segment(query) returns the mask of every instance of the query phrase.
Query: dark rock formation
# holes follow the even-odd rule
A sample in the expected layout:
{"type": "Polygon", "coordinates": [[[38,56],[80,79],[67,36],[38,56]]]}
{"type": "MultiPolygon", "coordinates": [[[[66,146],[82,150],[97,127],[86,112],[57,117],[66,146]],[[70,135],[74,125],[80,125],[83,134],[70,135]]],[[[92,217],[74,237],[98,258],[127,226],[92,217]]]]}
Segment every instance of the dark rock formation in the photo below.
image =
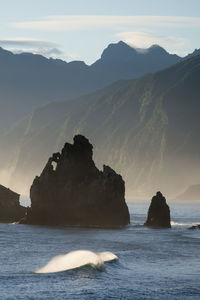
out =
{"type": "Polygon", "coordinates": [[[3,222],[15,222],[20,220],[25,214],[26,208],[20,205],[19,200],[20,195],[1,185],[0,186],[0,221],[3,222]]]}
{"type": "Polygon", "coordinates": [[[121,226],[128,224],[130,220],[129,212],[124,198],[125,192],[125,185],[121,176],[117,174],[108,166],[103,166],[103,171],[99,171],[96,167],[92,159],[93,151],[93,147],[85,137],[81,135],[75,135],[73,144],[66,143],[61,153],[55,153],[48,161],[40,176],[35,178],[30,191],[31,203],[31,207],[27,212],[25,223],[32,224],[63,225],[84,226],[100,226],[104,227],[121,226]]]}
{"type": "Polygon", "coordinates": [[[194,225],[188,228],[189,230],[193,230],[200,229],[200,224],[196,224],[198,225],[194,225]]]}
{"type": "Polygon", "coordinates": [[[161,192],[157,192],[156,196],[153,196],[148,212],[148,216],[146,221],[144,225],[149,227],[160,228],[171,228],[170,219],[170,210],[168,205],[167,205],[165,197],[163,196],[161,192]]]}

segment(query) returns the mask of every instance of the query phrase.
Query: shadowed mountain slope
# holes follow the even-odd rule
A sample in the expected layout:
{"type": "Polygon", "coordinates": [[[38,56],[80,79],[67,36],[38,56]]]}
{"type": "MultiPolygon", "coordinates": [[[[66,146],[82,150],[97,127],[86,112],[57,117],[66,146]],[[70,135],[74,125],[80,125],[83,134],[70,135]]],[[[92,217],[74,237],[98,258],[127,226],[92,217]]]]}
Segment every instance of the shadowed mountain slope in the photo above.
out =
{"type": "Polygon", "coordinates": [[[189,185],[199,183],[200,173],[200,145],[199,138],[200,124],[199,120],[200,100],[200,56],[195,56],[164,70],[136,80],[119,81],[101,90],[69,102],[53,103],[39,108],[18,123],[1,138],[0,160],[1,178],[10,181],[11,187],[21,191],[26,187],[28,189],[35,175],[39,173],[45,162],[52,152],[58,151],[63,145],[66,140],[70,140],[76,134],[80,133],[88,136],[95,148],[94,156],[98,166],[104,163],[109,165],[122,175],[126,183],[128,197],[150,195],[160,188],[167,196],[177,194],[189,185]]]}
{"type": "Polygon", "coordinates": [[[122,42],[109,45],[104,51],[101,58],[91,66],[86,65],[83,61],[74,61],[68,63],[58,59],[48,59],[40,55],[34,55],[29,53],[15,54],[0,48],[0,88],[1,92],[0,97],[0,132],[7,128],[12,124],[38,106],[47,103],[54,101],[64,101],[95,90],[103,87],[117,80],[133,78],[164,68],[178,62],[181,58],[175,55],[168,54],[163,48],[156,46],[151,47],[145,51],[139,52],[133,48],[122,42]]]}
{"type": "Polygon", "coordinates": [[[200,184],[194,184],[196,185],[192,185],[187,188],[182,194],[178,195],[177,200],[186,201],[190,200],[193,201],[199,201],[200,199],[200,184]]]}

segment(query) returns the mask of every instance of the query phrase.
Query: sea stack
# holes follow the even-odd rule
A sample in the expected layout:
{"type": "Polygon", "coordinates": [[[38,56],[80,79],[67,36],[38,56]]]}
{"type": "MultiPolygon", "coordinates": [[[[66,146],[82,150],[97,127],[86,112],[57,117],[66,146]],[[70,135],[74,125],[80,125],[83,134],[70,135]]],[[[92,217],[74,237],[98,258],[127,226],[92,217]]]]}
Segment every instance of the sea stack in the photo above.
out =
{"type": "Polygon", "coordinates": [[[20,205],[19,200],[20,195],[14,192],[8,188],[4,187],[5,186],[0,185],[0,222],[15,222],[20,220],[25,214],[26,208],[20,205]]]}
{"type": "Polygon", "coordinates": [[[191,230],[196,230],[196,229],[200,230],[200,224],[196,224],[198,225],[193,225],[187,229],[191,230]]]}
{"type": "Polygon", "coordinates": [[[125,184],[121,176],[117,174],[114,170],[107,166],[103,165],[103,172],[97,169],[92,158],[93,154],[93,147],[90,143],[87,138],[81,135],[75,135],[73,144],[66,143],[60,153],[54,153],[49,159],[45,167],[40,176],[35,178],[30,190],[31,206],[28,210],[24,223],[30,224],[51,225],[86,226],[115,227],[127,225],[130,221],[129,211],[125,201],[125,184]]]}
{"type": "Polygon", "coordinates": [[[161,192],[157,192],[156,195],[157,196],[153,196],[148,212],[147,220],[146,221],[144,225],[149,227],[158,228],[171,228],[170,217],[170,210],[168,205],[167,205],[165,197],[163,196],[161,192]]]}

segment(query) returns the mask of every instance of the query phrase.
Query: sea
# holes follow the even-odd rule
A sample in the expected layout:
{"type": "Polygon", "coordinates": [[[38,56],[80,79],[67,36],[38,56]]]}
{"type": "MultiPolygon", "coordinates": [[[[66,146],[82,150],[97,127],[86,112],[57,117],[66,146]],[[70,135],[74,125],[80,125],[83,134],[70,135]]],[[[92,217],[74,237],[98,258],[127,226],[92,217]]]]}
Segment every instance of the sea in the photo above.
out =
{"type": "Polygon", "coordinates": [[[200,230],[187,230],[190,225],[200,223],[200,203],[188,203],[170,202],[172,229],[152,229],[142,226],[146,219],[149,202],[140,202],[128,203],[131,216],[131,224],[124,229],[100,229],[36,226],[14,224],[0,224],[0,299],[26,299],[56,299],[83,299],[87,300],[94,299],[160,299],[182,299],[200,300],[200,230]],[[112,258],[104,262],[101,256],[102,252],[112,258]]]}

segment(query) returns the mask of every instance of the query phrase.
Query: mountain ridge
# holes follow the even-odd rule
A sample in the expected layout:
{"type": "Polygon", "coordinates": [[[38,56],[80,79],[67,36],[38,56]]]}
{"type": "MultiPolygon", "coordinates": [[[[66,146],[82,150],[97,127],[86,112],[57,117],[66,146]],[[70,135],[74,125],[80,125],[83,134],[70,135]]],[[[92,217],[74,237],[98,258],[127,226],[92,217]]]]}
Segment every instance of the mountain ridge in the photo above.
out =
{"type": "Polygon", "coordinates": [[[115,82],[111,85],[92,93],[67,102],[49,104],[37,109],[30,115],[19,122],[6,134],[1,139],[0,155],[1,159],[0,166],[1,171],[0,178],[5,180],[5,170],[9,170],[10,184],[17,190],[22,188],[24,184],[28,187],[33,178],[39,171],[50,154],[57,151],[66,141],[71,139],[76,134],[86,134],[95,146],[95,159],[99,167],[104,162],[114,168],[125,178],[128,198],[150,195],[160,189],[169,197],[177,194],[189,185],[197,181],[200,176],[199,166],[200,160],[199,156],[200,146],[198,142],[198,136],[200,128],[198,112],[200,108],[199,97],[200,55],[178,63],[164,70],[147,75],[139,79],[115,82]]]}
{"type": "Polygon", "coordinates": [[[169,66],[183,59],[176,55],[170,54],[160,46],[152,46],[144,51],[135,49],[121,41],[119,43],[111,44],[103,51],[101,58],[91,65],[87,65],[82,61],[77,61],[67,62],[57,59],[47,58],[41,55],[27,53],[15,54],[0,47],[0,87],[1,91],[0,104],[0,133],[7,129],[16,121],[24,116],[38,106],[54,101],[65,101],[96,90],[118,80],[133,79],[169,66]]]}

